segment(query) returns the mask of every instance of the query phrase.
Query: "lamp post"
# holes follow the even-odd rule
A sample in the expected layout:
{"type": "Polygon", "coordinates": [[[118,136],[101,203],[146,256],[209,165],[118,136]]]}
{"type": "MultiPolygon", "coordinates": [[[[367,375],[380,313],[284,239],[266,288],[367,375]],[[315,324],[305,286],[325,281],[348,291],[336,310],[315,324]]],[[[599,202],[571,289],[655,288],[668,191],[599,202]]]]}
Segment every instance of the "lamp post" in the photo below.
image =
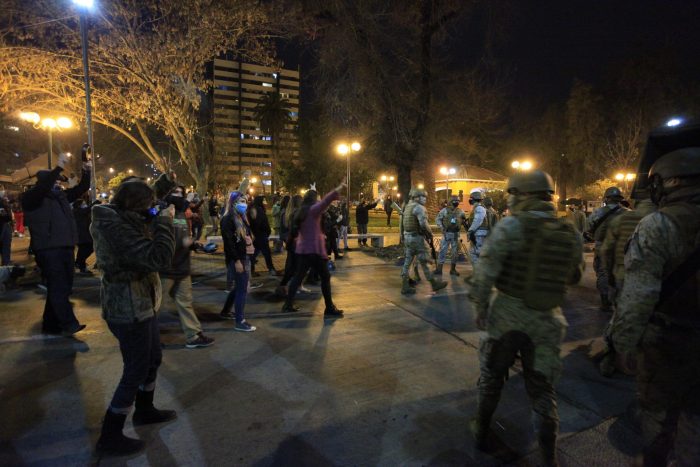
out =
{"type": "Polygon", "coordinates": [[[628,183],[636,178],[636,174],[634,173],[624,173],[620,172],[615,175],[615,179],[618,181],[623,182],[624,180],[625,192],[628,193],[628,183]]]}
{"type": "Polygon", "coordinates": [[[453,167],[448,168],[443,166],[439,170],[441,174],[446,176],[446,194],[445,201],[449,203],[449,177],[450,175],[454,175],[456,173],[456,169],[453,167]]]}
{"type": "Polygon", "coordinates": [[[359,152],[361,148],[360,142],[352,142],[349,146],[345,143],[339,143],[336,149],[339,154],[346,157],[346,172],[347,190],[348,206],[350,206],[351,180],[350,161],[350,157],[352,152],[359,152]]]}
{"type": "Polygon", "coordinates": [[[23,120],[32,123],[33,127],[37,129],[41,129],[48,132],[49,147],[47,164],[49,171],[52,167],[53,143],[53,131],[56,130],[61,131],[72,127],[72,121],[66,117],[49,117],[41,118],[39,114],[35,112],[21,112],[19,117],[23,120]]]}
{"type": "MultiPolygon", "coordinates": [[[[73,0],[74,5],[80,10],[80,29],[82,49],[82,56],[84,79],[86,102],[86,120],[88,143],[92,149],[93,153],[95,153],[93,141],[92,123],[91,116],[91,95],[89,79],[88,47],[87,32],[87,11],[92,8],[94,3],[93,0],[73,0]]],[[[92,201],[96,200],[96,158],[93,158],[90,185],[90,196],[92,201]]]]}

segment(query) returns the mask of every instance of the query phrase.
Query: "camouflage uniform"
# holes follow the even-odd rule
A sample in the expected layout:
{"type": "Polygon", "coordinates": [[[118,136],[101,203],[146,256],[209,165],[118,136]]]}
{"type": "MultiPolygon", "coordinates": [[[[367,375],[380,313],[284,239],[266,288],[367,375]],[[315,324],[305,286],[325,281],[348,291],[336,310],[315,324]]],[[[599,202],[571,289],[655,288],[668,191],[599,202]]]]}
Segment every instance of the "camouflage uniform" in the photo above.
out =
{"type": "Polygon", "coordinates": [[[423,235],[424,232],[430,232],[430,227],[427,218],[425,206],[413,200],[410,200],[403,211],[402,224],[405,243],[405,258],[401,275],[403,280],[402,293],[415,293],[415,289],[410,288],[408,283],[410,266],[415,257],[423,270],[425,277],[431,284],[434,292],[445,287],[446,282],[436,281],[431,270],[428,266],[428,255],[426,249],[425,239],[423,235]]]}
{"type": "Polygon", "coordinates": [[[441,265],[445,263],[448,249],[451,249],[451,265],[456,265],[459,255],[460,226],[467,221],[465,213],[458,207],[449,206],[442,209],[439,213],[436,219],[436,223],[442,230],[443,234],[443,238],[441,242],[438,258],[438,264],[441,265]]]}
{"type": "Polygon", "coordinates": [[[474,205],[469,217],[469,227],[467,233],[469,238],[473,240],[469,252],[472,264],[475,267],[479,259],[484,240],[489,233],[489,222],[486,209],[482,206],[480,202],[476,202],[474,205]]]}
{"type": "Polygon", "coordinates": [[[700,347],[700,311],[698,291],[700,287],[700,278],[697,271],[681,288],[677,294],[660,303],[660,295],[664,279],[695,250],[700,246],[700,190],[694,188],[695,192],[666,198],[665,204],[659,211],[645,217],[639,224],[630,242],[625,258],[625,280],[612,329],[612,337],[616,350],[623,352],[638,352],[638,394],[645,445],[644,465],[666,465],[668,455],[675,443],[677,466],[700,466],[700,347]]]}
{"type": "Polygon", "coordinates": [[[606,270],[603,266],[601,254],[600,250],[610,223],[615,217],[629,210],[618,203],[610,203],[597,209],[592,213],[588,220],[587,229],[589,233],[595,239],[595,252],[593,265],[596,276],[596,287],[601,297],[602,309],[605,311],[612,311],[609,301],[609,294],[608,285],[609,281],[606,270]]]}
{"type": "Polygon", "coordinates": [[[478,411],[474,422],[480,433],[484,432],[498,403],[505,378],[518,353],[522,358],[524,380],[534,411],[539,417],[539,440],[546,463],[556,464],[556,437],[558,430],[558,416],[554,386],[561,371],[560,345],[564,337],[567,323],[559,307],[564,296],[565,284],[579,282],[583,265],[582,240],[569,223],[556,220],[554,204],[530,197],[512,207],[513,215],[502,219],[492,231],[489,242],[484,246],[479,265],[476,269],[470,296],[479,319],[486,319],[486,334],[480,340],[480,367],[478,411]],[[490,303],[491,292],[494,284],[498,290],[490,303]]]}
{"type": "Polygon", "coordinates": [[[587,221],[586,215],[579,207],[575,207],[567,212],[567,221],[568,219],[580,234],[586,231],[587,221]]]}

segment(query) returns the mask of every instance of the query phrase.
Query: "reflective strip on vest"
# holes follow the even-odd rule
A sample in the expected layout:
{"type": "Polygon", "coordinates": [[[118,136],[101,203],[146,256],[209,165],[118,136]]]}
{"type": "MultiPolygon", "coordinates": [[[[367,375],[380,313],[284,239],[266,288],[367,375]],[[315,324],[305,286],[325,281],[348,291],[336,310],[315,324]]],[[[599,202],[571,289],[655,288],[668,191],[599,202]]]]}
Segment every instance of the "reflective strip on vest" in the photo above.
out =
{"type": "Polygon", "coordinates": [[[575,266],[573,257],[573,253],[577,243],[577,238],[573,227],[570,223],[553,218],[540,218],[524,213],[515,215],[521,223],[525,247],[508,255],[496,283],[497,290],[523,300],[528,307],[540,310],[550,310],[562,304],[566,290],[566,282],[575,266]]]}

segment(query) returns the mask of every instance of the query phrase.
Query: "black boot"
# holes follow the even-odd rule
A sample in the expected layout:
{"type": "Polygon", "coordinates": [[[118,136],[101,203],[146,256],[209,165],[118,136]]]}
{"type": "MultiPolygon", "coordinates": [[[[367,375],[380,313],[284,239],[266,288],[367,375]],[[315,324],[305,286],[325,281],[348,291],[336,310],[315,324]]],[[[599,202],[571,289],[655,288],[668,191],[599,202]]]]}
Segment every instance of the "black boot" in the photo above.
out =
{"type": "Polygon", "coordinates": [[[557,442],[558,422],[555,420],[544,419],[541,424],[538,438],[543,464],[547,467],[559,467],[557,451],[557,442]]]}
{"type": "Polygon", "coordinates": [[[126,414],[120,414],[112,412],[108,409],[105,415],[102,427],[101,434],[96,447],[99,452],[117,455],[130,455],[142,450],[145,444],[142,440],[125,437],[122,431],[126,418],[126,414]]]}
{"type": "Polygon", "coordinates": [[[607,313],[612,313],[613,309],[612,310],[612,305],[608,298],[609,297],[605,294],[600,294],[601,300],[601,305],[600,310],[607,313]]]}
{"type": "Polygon", "coordinates": [[[153,405],[154,391],[143,391],[139,390],[136,397],[135,404],[135,411],[133,417],[133,425],[141,425],[165,422],[177,418],[176,412],[172,410],[158,410],[153,405]]]}
{"type": "Polygon", "coordinates": [[[488,448],[488,436],[490,423],[499,401],[500,396],[481,396],[480,400],[477,407],[477,412],[474,418],[470,421],[469,426],[471,432],[477,449],[485,452],[488,448]]]}
{"type": "Polygon", "coordinates": [[[456,264],[451,264],[450,275],[458,276],[460,275],[456,270],[456,264]]]}

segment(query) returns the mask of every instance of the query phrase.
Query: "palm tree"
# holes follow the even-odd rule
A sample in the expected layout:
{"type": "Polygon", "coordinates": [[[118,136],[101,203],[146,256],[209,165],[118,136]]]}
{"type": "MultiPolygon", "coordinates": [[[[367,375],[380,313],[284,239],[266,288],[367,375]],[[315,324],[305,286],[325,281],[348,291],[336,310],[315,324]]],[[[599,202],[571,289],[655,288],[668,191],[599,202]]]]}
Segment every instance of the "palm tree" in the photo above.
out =
{"type": "Polygon", "coordinates": [[[281,96],[277,89],[273,92],[267,93],[261,96],[254,110],[254,114],[255,118],[259,123],[261,131],[265,133],[271,137],[272,155],[271,180],[273,193],[276,191],[275,176],[279,154],[281,138],[286,126],[292,122],[290,115],[289,105],[289,101],[281,96]]]}

